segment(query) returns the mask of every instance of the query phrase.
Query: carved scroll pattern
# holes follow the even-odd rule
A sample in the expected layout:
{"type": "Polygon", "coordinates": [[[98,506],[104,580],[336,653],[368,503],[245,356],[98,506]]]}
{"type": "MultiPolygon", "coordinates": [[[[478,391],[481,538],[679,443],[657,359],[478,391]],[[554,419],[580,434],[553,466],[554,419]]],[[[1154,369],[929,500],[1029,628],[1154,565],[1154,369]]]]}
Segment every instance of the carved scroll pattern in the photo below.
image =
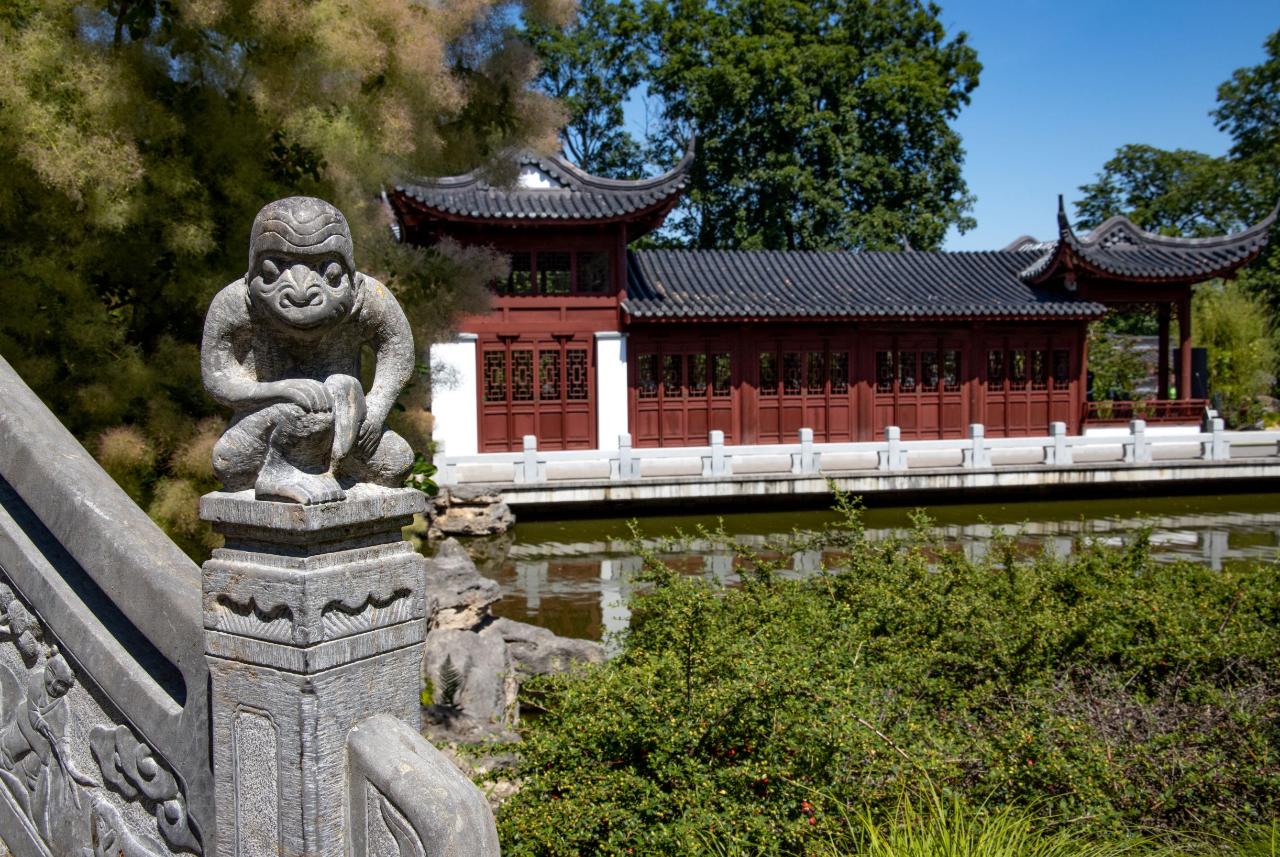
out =
{"type": "Polygon", "coordinates": [[[293,613],[287,605],[260,606],[252,597],[246,604],[221,594],[216,601],[217,621],[216,628],[221,631],[283,642],[290,641],[294,620],[293,613]]]}
{"type": "Polygon", "coordinates": [[[159,857],[177,852],[202,853],[200,836],[188,817],[186,800],[176,776],[129,727],[111,721],[124,719],[82,682],[27,603],[17,596],[0,569],[0,799],[29,820],[33,832],[51,853],[102,857],[159,857]]]}
{"type": "Polygon", "coordinates": [[[322,610],[323,639],[331,639],[409,620],[413,617],[413,604],[410,589],[399,589],[384,598],[372,593],[361,603],[353,607],[340,600],[331,601],[322,610]]]}

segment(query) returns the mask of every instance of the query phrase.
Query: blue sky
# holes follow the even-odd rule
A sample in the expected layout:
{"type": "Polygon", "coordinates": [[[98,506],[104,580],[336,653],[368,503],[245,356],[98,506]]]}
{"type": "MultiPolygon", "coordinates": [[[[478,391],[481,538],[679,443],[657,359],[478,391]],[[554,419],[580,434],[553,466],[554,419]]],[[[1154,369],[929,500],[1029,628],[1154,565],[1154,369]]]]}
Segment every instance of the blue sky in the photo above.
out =
{"type": "Polygon", "coordinates": [[[1090,2],[942,0],[942,20],[950,32],[965,30],[985,67],[971,103],[956,124],[966,147],[965,177],[976,200],[977,228],[961,236],[953,230],[946,243],[947,250],[997,249],[1024,232],[1045,239],[1055,231],[1056,194],[1065,193],[1068,203],[1080,197],[1077,187],[1091,180],[1119,146],[1130,142],[1224,154],[1230,141],[1215,128],[1208,112],[1215,106],[1216,88],[1237,68],[1262,62],[1264,37],[1280,26],[1280,1],[1191,2],[1187,0],[1090,2]]]}
{"type": "MultiPolygon", "coordinates": [[[[977,200],[973,213],[978,226],[962,236],[953,228],[944,247],[951,250],[999,249],[1023,233],[1046,239],[1056,232],[1056,195],[1064,193],[1069,204],[1080,196],[1078,186],[1091,181],[1120,145],[1141,142],[1164,148],[1188,148],[1215,154],[1225,153],[1230,141],[1215,128],[1208,113],[1215,105],[1217,87],[1238,68],[1263,61],[1263,39],[1280,25],[1280,0],[1162,0],[1078,0],[1074,3],[1049,0],[939,0],[947,32],[966,31],[984,66],[978,89],[956,124],[966,147],[965,177],[977,200]]],[[[643,134],[643,99],[634,98],[627,108],[629,128],[643,134]]]]}

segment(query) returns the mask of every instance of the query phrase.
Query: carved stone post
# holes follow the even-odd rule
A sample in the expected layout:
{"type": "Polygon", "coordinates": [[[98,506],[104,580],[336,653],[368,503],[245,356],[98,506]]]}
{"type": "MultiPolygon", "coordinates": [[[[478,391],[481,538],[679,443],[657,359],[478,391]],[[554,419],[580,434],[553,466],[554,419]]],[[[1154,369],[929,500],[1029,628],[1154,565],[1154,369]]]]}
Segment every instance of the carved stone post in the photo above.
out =
{"type": "Polygon", "coordinates": [[[200,512],[227,541],[203,567],[203,608],[211,691],[219,855],[246,857],[286,855],[342,855],[346,854],[347,742],[350,729],[375,714],[390,714],[415,730],[420,727],[420,668],[425,630],[425,561],[401,537],[400,528],[426,507],[425,496],[416,490],[358,486],[341,502],[309,506],[253,500],[252,492],[206,494],[200,512]]]}
{"type": "Polygon", "coordinates": [[[401,527],[427,508],[424,494],[401,486],[415,458],[406,441],[385,427],[385,419],[413,370],[415,354],[408,322],[390,290],[355,268],[350,230],[340,211],[318,198],[294,197],[265,205],[251,228],[248,270],[216,295],[207,315],[202,348],[202,376],[209,394],[235,411],[229,427],[213,448],[213,468],[227,490],[202,497],[201,514],[226,540],[203,567],[203,617],[209,674],[216,817],[216,854],[222,857],[404,857],[408,855],[497,855],[494,820],[482,794],[420,735],[419,681],[426,622],[425,561],[401,537],[401,527]],[[367,389],[358,376],[365,345],[374,354],[373,378],[367,389]]]}

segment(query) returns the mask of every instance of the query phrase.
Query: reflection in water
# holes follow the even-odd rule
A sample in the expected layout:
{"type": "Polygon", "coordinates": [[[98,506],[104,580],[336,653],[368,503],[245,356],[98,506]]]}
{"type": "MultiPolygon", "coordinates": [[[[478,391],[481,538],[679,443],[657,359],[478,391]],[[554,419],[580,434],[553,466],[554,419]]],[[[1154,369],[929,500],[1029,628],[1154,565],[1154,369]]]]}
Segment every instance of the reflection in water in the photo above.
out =
{"type": "MultiPolygon", "coordinates": [[[[930,512],[942,537],[975,561],[981,560],[995,531],[1017,532],[1021,543],[1067,554],[1082,534],[1115,546],[1126,542],[1140,527],[1150,528],[1153,550],[1158,557],[1187,559],[1220,569],[1225,561],[1280,559],[1280,494],[1166,499],[1162,498],[940,507],[930,512]]],[[[497,614],[542,625],[562,635],[597,639],[625,629],[630,617],[625,605],[641,563],[629,543],[627,522],[620,519],[521,523],[511,532],[494,538],[469,540],[466,544],[482,573],[500,582],[505,597],[494,607],[497,614]]],[[[737,579],[732,554],[709,540],[697,537],[675,538],[721,521],[736,542],[760,549],[783,533],[817,528],[835,518],[831,513],[805,511],[643,519],[639,525],[646,545],[656,549],[673,568],[732,585],[737,579]]],[[[910,525],[910,509],[873,509],[863,515],[869,537],[877,539],[910,525]]],[[[795,554],[790,571],[797,575],[813,574],[823,566],[824,552],[815,550],[795,554]]]]}

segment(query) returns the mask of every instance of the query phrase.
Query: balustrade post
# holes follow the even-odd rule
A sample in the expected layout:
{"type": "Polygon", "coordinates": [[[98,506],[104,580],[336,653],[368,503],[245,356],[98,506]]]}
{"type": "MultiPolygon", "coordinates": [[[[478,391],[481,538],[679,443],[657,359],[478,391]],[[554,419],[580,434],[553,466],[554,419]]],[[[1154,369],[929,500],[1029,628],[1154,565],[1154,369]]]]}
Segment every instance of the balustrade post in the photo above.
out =
{"type": "Polygon", "coordinates": [[[522,439],[522,458],[515,471],[514,481],[521,484],[540,483],[545,481],[545,465],[538,457],[537,439],[535,435],[524,435],[522,439]]]}
{"type": "Polygon", "coordinates": [[[1051,443],[1045,449],[1045,463],[1059,466],[1072,464],[1071,448],[1066,443],[1067,428],[1065,422],[1055,421],[1050,424],[1051,443]]]}
{"type": "Polygon", "coordinates": [[[1213,417],[1208,420],[1209,424],[1208,428],[1211,435],[1210,441],[1204,445],[1204,456],[1206,460],[1215,461],[1225,461],[1230,459],[1230,444],[1225,435],[1224,428],[1224,419],[1213,417]]]}
{"type": "Polygon", "coordinates": [[[985,428],[983,424],[975,423],[969,426],[970,445],[962,451],[962,465],[966,468],[976,468],[987,467],[991,466],[990,453],[985,441],[985,428]]]}
{"type": "Polygon", "coordinates": [[[878,451],[878,469],[886,471],[899,471],[907,469],[906,455],[901,446],[901,429],[897,426],[886,426],[885,431],[886,449],[878,451]]]}
{"type": "Polygon", "coordinates": [[[1141,464],[1150,463],[1152,459],[1150,445],[1145,434],[1146,422],[1140,419],[1133,419],[1129,423],[1130,436],[1124,443],[1124,459],[1125,463],[1141,464]]]}
{"type": "Polygon", "coordinates": [[[818,472],[818,456],[813,449],[813,430],[809,428],[800,428],[799,432],[800,452],[792,455],[792,474],[814,474],[818,472]]]}
{"type": "Polygon", "coordinates": [[[632,437],[630,433],[621,433],[618,437],[618,449],[616,457],[611,457],[611,464],[610,473],[611,479],[617,480],[622,479],[632,479],[638,477],[638,462],[633,458],[632,443],[632,437]]]}
{"type": "Polygon", "coordinates": [[[457,479],[456,464],[449,459],[446,453],[445,440],[436,441],[433,457],[433,463],[436,468],[435,480],[437,485],[442,486],[455,485],[457,479]]]}
{"type": "Polygon", "coordinates": [[[703,476],[719,476],[728,475],[729,468],[725,453],[724,442],[724,432],[720,430],[711,430],[709,434],[710,456],[704,460],[703,476]]]}

